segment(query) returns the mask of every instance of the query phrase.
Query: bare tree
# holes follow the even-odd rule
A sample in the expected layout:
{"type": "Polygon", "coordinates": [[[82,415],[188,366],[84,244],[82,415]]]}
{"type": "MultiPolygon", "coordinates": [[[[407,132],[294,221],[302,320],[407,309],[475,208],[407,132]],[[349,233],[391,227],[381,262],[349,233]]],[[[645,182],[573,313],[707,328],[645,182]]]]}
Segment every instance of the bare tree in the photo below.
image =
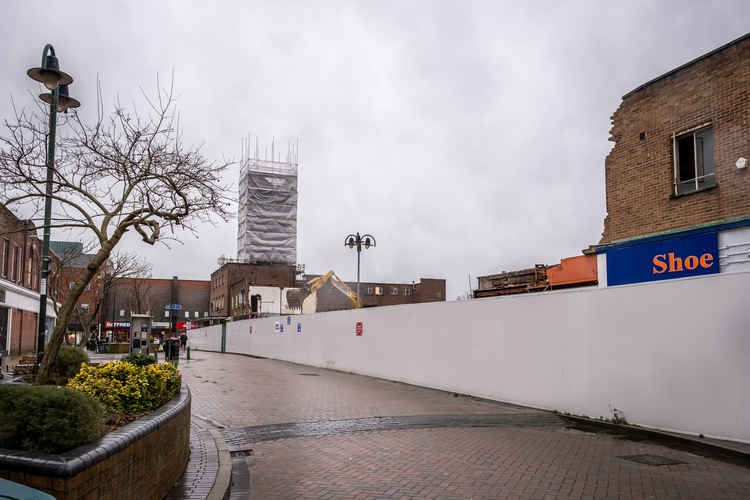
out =
{"type": "Polygon", "coordinates": [[[92,300],[84,305],[78,301],[73,310],[73,316],[77,319],[83,330],[83,334],[79,342],[80,347],[86,345],[91,335],[92,326],[96,323],[113,288],[119,282],[126,279],[137,279],[150,276],[152,265],[136,255],[125,253],[116,253],[103,265],[98,274],[92,281],[91,294],[92,300]]]}
{"type": "MultiPolygon", "coordinates": [[[[148,105],[147,117],[118,107],[107,117],[101,111],[100,97],[98,119],[89,125],[76,112],[70,117],[64,133],[59,134],[52,181],[53,212],[50,228],[75,228],[95,239],[99,247],[81,277],[63,301],[37,377],[37,384],[46,382],[65,336],[66,325],[82,292],[109,258],[113,250],[128,231],[134,231],[148,244],[176,238],[178,229],[194,230],[194,223],[217,216],[223,220],[229,219],[229,190],[221,183],[221,174],[230,163],[208,161],[197,147],[184,147],[172,89],[164,90],[159,88],[155,100],[143,94],[148,105]]],[[[46,112],[16,111],[14,119],[5,121],[5,134],[0,137],[0,202],[7,207],[22,207],[35,214],[31,218],[39,230],[45,226],[42,218],[45,195],[47,122],[46,112]]]]}
{"type": "Polygon", "coordinates": [[[151,286],[149,281],[150,275],[143,274],[135,277],[128,281],[129,289],[127,292],[130,309],[137,314],[147,314],[151,309],[151,286]]]}

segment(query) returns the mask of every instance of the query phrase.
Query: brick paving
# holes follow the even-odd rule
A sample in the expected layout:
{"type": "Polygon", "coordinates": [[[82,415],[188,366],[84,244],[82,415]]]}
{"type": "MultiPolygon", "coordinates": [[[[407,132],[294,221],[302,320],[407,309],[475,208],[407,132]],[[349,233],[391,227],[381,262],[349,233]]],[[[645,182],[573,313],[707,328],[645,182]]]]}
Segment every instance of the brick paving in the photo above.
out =
{"type": "Polygon", "coordinates": [[[213,439],[208,430],[210,426],[193,416],[191,420],[190,439],[190,457],[185,472],[180,481],[169,493],[165,500],[201,500],[206,498],[214,483],[218,469],[218,452],[213,439]]]}
{"type": "Polygon", "coordinates": [[[333,436],[306,437],[259,443],[247,459],[251,476],[250,499],[318,499],[322,498],[391,499],[414,498],[422,499],[605,498],[634,499],[654,498],[697,499],[746,498],[750,495],[750,470],[648,443],[617,440],[608,435],[590,434],[558,428],[553,430],[533,428],[458,428],[367,432],[333,436]],[[672,466],[651,466],[620,459],[619,455],[656,454],[676,459],[686,463],[672,466]]]}
{"type": "Polygon", "coordinates": [[[594,433],[571,429],[547,412],[478,400],[382,380],[301,366],[289,363],[196,351],[191,361],[180,361],[183,378],[191,387],[193,413],[220,427],[232,450],[244,450],[233,455],[235,473],[242,471],[243,460],[249,469],[230,493],[231,498],[375,499],[604,498],[750,498],[750,469],[646,441],[636,441],[605,433],[594,433]],[[622,458],[636,455],[663,457],[680,463],[673,465],[647,465],[622,458]],[[463,423],[494,422],[492,427],[459,426],[463,423]],[[391,427],[377,427],[380,419],[391,423],[391,427]],[[441,419],[454,420],[445,425],[434,424],[441,419]],[[433,422],[424,429],[424,418],[433,422]],[[320,376],[300,376],[312,372],[320,376]],[[530,424],[545,421],[544,426],[530,424]]]}
{"type": "Polygon", "coordinates": [[[315,368],[286,362],[235,355],[193,351],[191,362],[181,359],[180,368],[193,396],[192,413],[204,417],[223,427],[237,427],[334,419],[350,419],[377,416],[416,415],[453,415],[465,413],[481,414],[526,413],[533,410],[512,405],[483,401],[465,397],[454,397],[449,393],[374,378],[315,368]],[[313,373],[319,376],[299,375],[313,373]]]}

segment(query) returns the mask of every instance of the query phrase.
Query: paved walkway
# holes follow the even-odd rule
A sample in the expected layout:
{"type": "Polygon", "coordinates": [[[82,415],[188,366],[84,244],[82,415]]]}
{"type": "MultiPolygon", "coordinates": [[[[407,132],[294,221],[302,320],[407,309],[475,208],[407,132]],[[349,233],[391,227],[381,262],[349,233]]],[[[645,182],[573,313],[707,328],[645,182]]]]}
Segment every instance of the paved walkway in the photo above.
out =
{"type": "Polygon", "coordinates": [[[421,499],[540,498],[750,498],[750,469],[646,441],[635,441],[605,433],[584,432],[568,427],[553,414],[511,405],[489,402],[372,378],[270,360],[193,351],[191,361],[181,360],[180,367],[193,395],[192,410],[195,420],[218,428],[232,453],[233,471],[230,499],[318,498],[417,498],[421,499]]]}

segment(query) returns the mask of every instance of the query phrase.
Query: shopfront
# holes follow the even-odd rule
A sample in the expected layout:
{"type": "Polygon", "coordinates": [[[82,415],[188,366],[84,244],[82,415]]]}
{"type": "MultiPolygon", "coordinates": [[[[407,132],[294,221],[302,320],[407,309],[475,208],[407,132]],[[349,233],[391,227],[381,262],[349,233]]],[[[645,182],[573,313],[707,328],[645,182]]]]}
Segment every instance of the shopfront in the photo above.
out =
{"type": "Polygon", "coordinates": [[[130,329],[131,325],[130,321],[105,321],[105,328],[104,332],[106,340],[111,343],[129,343],[130,329]]]}
{"type": "Polygon", "coordinates": [[[615,286],[698,276],[717,273],[750,271],[750,224],[746,221],[736,223],[653,236],[603,246],[596,249],[598,264],[598,276],[599,286],[615,286]]]}

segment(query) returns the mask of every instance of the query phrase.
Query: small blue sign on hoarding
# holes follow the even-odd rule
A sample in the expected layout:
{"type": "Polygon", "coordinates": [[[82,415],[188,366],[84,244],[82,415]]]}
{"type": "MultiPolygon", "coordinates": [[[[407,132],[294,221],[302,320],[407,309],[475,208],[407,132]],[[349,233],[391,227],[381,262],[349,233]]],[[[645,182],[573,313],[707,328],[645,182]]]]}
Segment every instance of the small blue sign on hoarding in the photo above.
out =
{"type": "Polygon", "coordinates": [[[170,310],[181,310],[182,308],[183,307],[179,304],[169,304],[165,306],[165,309],[170,310]]]}
{"type": "Polygon", "coordinates": [[[666,239],[643,244],[621,247],[606,251],[607,285],[612,286],[634,283],[663,280],[717,273],[719,272],[718,239],[716,231],[687,237],[666,239]]]}
{"type": "Polygon", "coordinates": [[[291,325],[291,316],[287,316],[287,325],[291,325]]]}
{"type": "Polygon", "coordinates": [[[297,333],[300,334],[302,333],[302,324],[298,322],[297,325],[297,333]]]}

